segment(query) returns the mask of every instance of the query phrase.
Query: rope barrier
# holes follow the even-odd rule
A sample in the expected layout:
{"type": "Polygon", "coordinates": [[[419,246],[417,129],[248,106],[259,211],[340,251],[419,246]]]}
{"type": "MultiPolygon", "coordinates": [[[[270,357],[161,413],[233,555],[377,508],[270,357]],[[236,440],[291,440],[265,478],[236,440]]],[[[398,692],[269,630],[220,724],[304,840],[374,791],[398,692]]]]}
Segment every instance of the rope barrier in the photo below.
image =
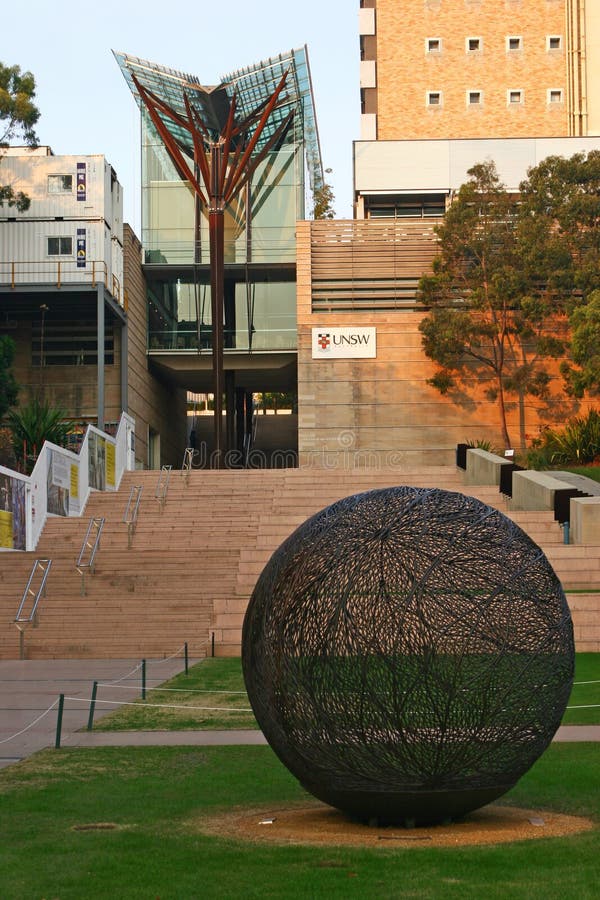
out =
{"type": "Polygon", "coordinates": [[[148,663],[152,663],[154,665],[159,665],[173,659],[180,653],[185,649],[185,642],[181,647],[176,650],[172,655],[161,660],[148,660],[148,663]]]}
{"type": "Polygon", "coordinates": [[[116,685],[123,681],[132,675],[141,668],[141,663],[138,663],[130,672],[120,678],[107,682],[107,684],[112,684],[116,685]]]}
{"type": "MultiPolygon", "coordinates": [[[[252,713],[252,708],[229,708],[207,707],[196,707],[177,705],[140,703],[133,701],[105,700],[100,700],[96,699],[95,703],[118,704],[119,706],[132,705],[139,707],[161,708],[178,709],[186,711],[207,711],[230,712],[247,712],[252,713]]],[[[92,698],[72,697],[65,696],[65,700],[90,703],[92,698]]]]}
{"type": "MultiPolygon", "coordinates": [[[[238,691],[222,689],[181,689],[156,687],[150,689],[154,691],[183,693],[181,692],[196,693],[220,694],[235,695],[247,695],[247,691],[238,691]]],[[[139,686],[133,685],[113,685],[117,688],[127,690],[140,690],[139,686]]],[[[98,686],[114,686],[109,682],[98,682],[98,686]]]]}
{"type": "Polygon", "coordinates": [[[21,735],[27,731],[35,725],[51,711],[56,707],[59,702],[58,697],[51,706],[44,712],[28,725],[20,731],[7,738],[0,740],[0,744],[3,744],[21,735]]]}
{"type": "MultiPolygon", "coordinates": [[[[600,704],[591,704],[593,705],[589,705],[567,706],[565,710],[585,709],[594,708],[600,708],[600,704]]],[[[594,724],[592,723],[587,723],[590,724],[594,724]]]]}

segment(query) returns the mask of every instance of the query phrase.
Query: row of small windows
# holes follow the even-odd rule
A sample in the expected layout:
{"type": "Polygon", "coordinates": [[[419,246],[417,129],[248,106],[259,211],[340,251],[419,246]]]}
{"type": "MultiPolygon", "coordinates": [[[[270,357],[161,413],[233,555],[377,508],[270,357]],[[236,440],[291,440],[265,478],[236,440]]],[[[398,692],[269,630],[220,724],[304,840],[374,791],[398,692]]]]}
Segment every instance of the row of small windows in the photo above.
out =
{"type": "MultiPolygon", "coordinates": [[[[505,46],[508,53],[523,51],[523,37],[519,35],[507,35],[505,39],[505,46]]],[[[483,38],[479,36],[470,36],[465,39],[465,53],[480,53],[483,49],[483,38]]],[[[428,37],[425,41],[425,52],[428,54],[441,54],[443,45],[442,38],[436,37],[428,37]]],[[[546,35],[546,51],[562,51],[562,36],[558,35],[546,35]]]]}
{"type": "MultiPolygon", "coordinates": [[[[508,89],[506,96],[507,106],[515,106],[524,104],[525,100],[525,92],[521,89],[508,89]]],[[[484,97],[483,91],[479,90],[470,90],[466,92],[466,106],[478,106],[483,105],[484,97]]],[[[426,105],[430,107],[439,107],[443,105],[443,91],[426,91],[426,105]]],[[[564,102],[563,90],[559,88],[547,89],[547,105],[560,104],[564,102]]]]}

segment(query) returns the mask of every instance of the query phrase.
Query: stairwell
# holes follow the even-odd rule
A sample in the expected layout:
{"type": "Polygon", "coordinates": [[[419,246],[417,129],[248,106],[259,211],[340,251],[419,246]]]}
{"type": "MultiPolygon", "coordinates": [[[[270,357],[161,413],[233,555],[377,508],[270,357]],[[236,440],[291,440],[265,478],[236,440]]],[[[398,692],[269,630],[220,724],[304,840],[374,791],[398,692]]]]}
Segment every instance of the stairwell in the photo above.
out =
{"type": "Polygon", "coordinates": [[[402,484],[467,492],[508,514],[544,549],[566,590],[575,625],[577,649],[600,651],[600,547],[564,546],[561,530],[548,512],[511,512],[495,487],[464,487],[462,472],[455,467],[440,467],[364,470],[294,469],[173,473],[163,511],[154,495],[159,472],[127,472],[117,494],[93,493],[82,519],[49,518],[35,553],[4,553],[0,558],[0,659],[19,658],[19,637],[13,619],[34,559],[49,556],[53,561],[46,596],[40,603],[37,627],[29,627],[25,636],[26,658],[74,658],[159,657],[171,655],[187,641],[190,655],[198,658],[214,649],[217,655],[239,655],[243,617],[257,577],[274,550],[305,519],[333,501],[360,491],[402,484]],[[91,516],[106,517],[94,574],[86,576],[86,594],[81,596],[81,577],[74,566],[91,516]],[[127,525],[122,521],[130,490],[135,484],[144,486],[132,548],[128,549],[127,525]]]}

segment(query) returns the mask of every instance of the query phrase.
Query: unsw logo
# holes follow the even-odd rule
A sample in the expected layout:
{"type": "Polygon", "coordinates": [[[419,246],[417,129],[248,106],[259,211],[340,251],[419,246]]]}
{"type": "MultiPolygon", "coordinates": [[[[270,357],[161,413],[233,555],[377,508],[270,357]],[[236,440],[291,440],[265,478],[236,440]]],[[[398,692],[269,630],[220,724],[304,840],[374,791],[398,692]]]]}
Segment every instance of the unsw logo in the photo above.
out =
{"type": "Polygon", "coordinates": [[[331,344],[337,347],[341,347],[345,345],[350,346],[369,345],[370,335],[360,334],[351,334],[347,335],[341,334],[334,334],[332,339],[330,333],[318,333],[317,342],[320,349],[324,351],[329,349],[331,344]]]}

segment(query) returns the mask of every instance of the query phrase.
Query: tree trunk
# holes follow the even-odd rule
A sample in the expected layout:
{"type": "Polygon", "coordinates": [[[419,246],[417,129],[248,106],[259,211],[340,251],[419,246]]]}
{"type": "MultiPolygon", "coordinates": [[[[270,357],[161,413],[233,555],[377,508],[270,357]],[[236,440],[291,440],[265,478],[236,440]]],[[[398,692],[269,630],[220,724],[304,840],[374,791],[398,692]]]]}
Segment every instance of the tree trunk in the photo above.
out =
{"type": "Polygon", "coordinates": [[[507,427],[506,416],[506,412],[503,387],[501,375],[497,374],[498,392],[498,403],[500,415],[501,428],[503,441],[504,441],[505,449],[511,449],[511,442],[507,427]]]}

